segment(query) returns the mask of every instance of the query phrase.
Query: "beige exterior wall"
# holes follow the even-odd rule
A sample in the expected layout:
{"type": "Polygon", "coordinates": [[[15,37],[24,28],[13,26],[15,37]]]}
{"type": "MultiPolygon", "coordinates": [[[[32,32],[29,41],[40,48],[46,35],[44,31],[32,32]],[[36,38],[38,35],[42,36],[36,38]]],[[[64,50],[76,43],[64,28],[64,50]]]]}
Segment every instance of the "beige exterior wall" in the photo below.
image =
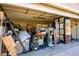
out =
{"type": "Polygon", "coordinates": [[[79,39],[79,20],[74,19],[73,18],[71,23],[72,25],[72,31],[71,29],[72,33],[72,38],[75,39],[79,39]]]}

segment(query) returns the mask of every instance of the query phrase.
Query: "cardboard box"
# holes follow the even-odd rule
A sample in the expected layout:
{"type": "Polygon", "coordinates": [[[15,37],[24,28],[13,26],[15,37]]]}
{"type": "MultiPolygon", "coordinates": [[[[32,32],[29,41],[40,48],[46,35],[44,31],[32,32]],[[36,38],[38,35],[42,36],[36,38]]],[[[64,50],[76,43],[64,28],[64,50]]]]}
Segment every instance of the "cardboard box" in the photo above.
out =
{"type": "Polygon", "coordinates": [[[3,38],[3,42],[6,47],[8,51],[11,56],[16,56],[17,54],[16,48],[16,44],[15,44],[14,40],[11,35],[10,36],[6,36],[3,38]]]}
{"type": "Polygon", "coordinates": [[[19,41],[16,41],[16,44],[17,54],[19,54],[23,52],[23,48],[19,41]]]}

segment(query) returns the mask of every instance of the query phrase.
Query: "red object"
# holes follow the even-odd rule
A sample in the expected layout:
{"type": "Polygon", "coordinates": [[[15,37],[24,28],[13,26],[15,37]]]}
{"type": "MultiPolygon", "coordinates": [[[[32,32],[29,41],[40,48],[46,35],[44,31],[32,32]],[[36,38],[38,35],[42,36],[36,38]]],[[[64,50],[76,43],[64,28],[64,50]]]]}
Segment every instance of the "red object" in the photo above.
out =
{"type": "Polygon", "coordinates": [[[41,36],[44,35],[40,32],[37,32],[36,34],[37,36],[41,36]]]}

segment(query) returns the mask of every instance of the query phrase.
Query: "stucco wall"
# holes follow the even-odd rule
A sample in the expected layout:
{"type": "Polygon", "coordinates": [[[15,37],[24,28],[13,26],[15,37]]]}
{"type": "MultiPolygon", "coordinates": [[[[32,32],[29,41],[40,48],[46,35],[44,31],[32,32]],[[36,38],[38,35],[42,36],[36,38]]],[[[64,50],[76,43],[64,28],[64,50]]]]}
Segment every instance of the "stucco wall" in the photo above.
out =
{"type": "Polygon", "coordinates": [[[75,19],[73,19],[71,24],[72,24],[72,37],[73,39],[79,39],[79,21],[75,19]],[[75,21],[77,21],[75,22],[75,21]],[[76,23],[77,22],[77,23],[76,23]]]}

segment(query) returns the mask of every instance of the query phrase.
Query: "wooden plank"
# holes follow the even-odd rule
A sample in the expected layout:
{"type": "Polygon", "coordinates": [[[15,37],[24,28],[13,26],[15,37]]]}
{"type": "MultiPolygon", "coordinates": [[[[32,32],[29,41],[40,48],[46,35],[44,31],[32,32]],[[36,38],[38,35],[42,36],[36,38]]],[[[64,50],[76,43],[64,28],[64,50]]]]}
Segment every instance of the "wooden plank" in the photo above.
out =
{"type": "Polygon", "coordinates": [[[3,38],[3,42],[5,45],[8,51],[11,56],[16,56],[17,55],[16,46],[14,40],[11,35],[10,36],[6,36],[3,38]]]}
{"type": "Polygon", "coordinates": [[[1,10],[0,13],[0,19],[3,20],[4,14],[1,10]]]}
{"type": "MultiPolygon", "coordinates": [[[[4,14],[1,10],[0,13],[0,27],[2,26],[4,14]]],[[[1,38],[2,40],[2,33],[4,32],[1,32],[2,28],[0,28],[0,56],[1,56],[1,52],[2,42],[1,38]]]]}
{"type": "Polygon", "coordinates": [[[0,40],[0,57],[1,55],[1,49],[2,43],[0,38],[0,40]]]}

